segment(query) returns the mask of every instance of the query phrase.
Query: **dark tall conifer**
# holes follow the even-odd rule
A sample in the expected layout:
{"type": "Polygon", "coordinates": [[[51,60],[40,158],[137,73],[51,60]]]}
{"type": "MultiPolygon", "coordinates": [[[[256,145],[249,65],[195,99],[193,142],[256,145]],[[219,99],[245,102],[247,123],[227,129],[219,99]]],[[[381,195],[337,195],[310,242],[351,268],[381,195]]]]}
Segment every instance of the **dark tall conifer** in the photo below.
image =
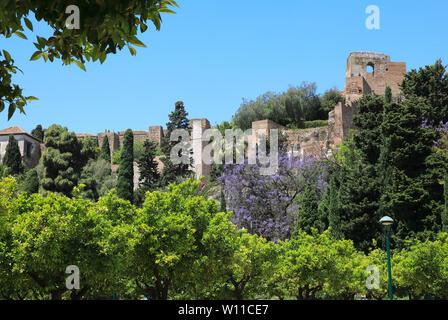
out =
{"type": "Polygon", "coordinates": [[[120,162],[118,171],[117,186],[117,195],[123,199],[133,202],[133,196],[134,185],[133,181],[134,177],[133,163],[134,159],[133,150],[133,141],[134,139],[132,129],[127,129],[124,135],[123,143],[123,147],[120,158],[120,162]]]}
{"type": "Polygon", "coordinates": [[[3,159],[3,165],[4,165],[9,168],[9,173],[12,174],[18,174],[22,172],[23,170],[22,162],[22,158],[19,147],[18,142],[14,137],[13,135],[10,135],[6,149],[5,155],[3,159]]]}
{"type": "Polygon", "coordinates": [[[103,139],[102,144],[100,155],[100,159],[103,159],[109,162],[111,162],[110,149],[110,147],[107,135],[104,135],[103,139]]]}

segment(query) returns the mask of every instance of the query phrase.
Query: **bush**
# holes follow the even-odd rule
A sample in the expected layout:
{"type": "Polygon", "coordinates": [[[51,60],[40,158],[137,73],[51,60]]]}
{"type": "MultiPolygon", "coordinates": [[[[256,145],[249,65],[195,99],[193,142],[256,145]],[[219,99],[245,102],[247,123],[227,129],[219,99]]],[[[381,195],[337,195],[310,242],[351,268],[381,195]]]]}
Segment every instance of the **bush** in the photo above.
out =
{"type": "Polygon", "coordinates": [[[312,128],[316,128],[323,127],[328,125],[328,120],[316,120],[312,121],[305,121],[298,125],[294,124],[288,124],[287,127],[288,129],[295,130],[305,129],[312,128]]]}
{"type": "Polygon", "coordinates": [[[30,169],[32,170],[28,170],[25,174],[25,177],[21,187],[22,191],[26,192],[30,194],[37,193],[39,192],[39,179],[37,171],[33,169],[30,169]]]}
{"type": "Polygon", "coordinates": [[[114,150],[112,156],[112,164],[115,164],[116,165],[120,163],[121,151],[121,149],[117,150],[114,150]]]}

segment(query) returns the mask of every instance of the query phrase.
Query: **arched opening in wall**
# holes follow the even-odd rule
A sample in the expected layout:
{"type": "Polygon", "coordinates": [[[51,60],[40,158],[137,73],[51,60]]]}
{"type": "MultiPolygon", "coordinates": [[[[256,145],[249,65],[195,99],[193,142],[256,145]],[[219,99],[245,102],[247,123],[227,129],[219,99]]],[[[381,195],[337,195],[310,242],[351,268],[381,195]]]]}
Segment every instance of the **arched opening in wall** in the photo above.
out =
{"type": "Polygon", "coordinates": [[[373,74],[374,72],[374,64],[370,62],[367,64],[366,70],[368,74],[369,73],[373,74]]]}

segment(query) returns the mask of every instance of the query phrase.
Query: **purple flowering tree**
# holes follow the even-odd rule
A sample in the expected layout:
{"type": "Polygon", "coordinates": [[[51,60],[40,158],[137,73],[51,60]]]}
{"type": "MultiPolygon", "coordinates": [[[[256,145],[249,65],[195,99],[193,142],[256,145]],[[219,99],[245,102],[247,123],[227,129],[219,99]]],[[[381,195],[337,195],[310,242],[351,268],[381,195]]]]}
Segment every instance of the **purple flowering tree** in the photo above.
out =
{"type": "Polygon", "coordinates": [[[302,158],[293,157],[283,152],[279,157],[278,171],[273,175],[260,175],[260,165],[240,164],[225,165],[223,175],[218,179],[222,182],[228,209],[233,212],[233,222],[240,228],[246,228],[249,232],[258,234],[270,240],[282,240],[290,236],[300,209],[297,203],[297,199],[304,191],[307,185],[315,186],[317,192],[320,198],[326,185],[326,166],[322,161],[310,156],[302,158]]]}

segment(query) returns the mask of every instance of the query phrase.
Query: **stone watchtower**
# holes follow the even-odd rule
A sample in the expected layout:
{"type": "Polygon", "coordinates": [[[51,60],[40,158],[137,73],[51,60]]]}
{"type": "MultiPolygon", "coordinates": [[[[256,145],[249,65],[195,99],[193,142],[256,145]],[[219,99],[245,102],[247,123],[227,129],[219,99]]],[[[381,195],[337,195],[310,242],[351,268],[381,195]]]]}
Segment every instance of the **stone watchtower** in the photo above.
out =
{"type": "Polygon", "coordinates": [[[357,101],[365,94],[374,94],[383,95],[387,85],[391,88],[393,97],[398,97],[401,93],[400,85],[404,78],[406,73],[406,62],[392,62],[390,56],[382,53],[366,52],[352,52],[347,59],[346,70],[346,81],[344,93],[345,100],[345,104],[339,103],[330,115],[329,123],[331,135],[333,139],[333,145],[340,144],[344,138],[348,135],[350,129],[354,129],[353,122],[353,118],[357,111],[357,101]]]}
{"type": "Polygon", "coordinates": [[[380,95],[384,94],[387,85],[391,88],[393,96],[398,96],[401,92],[399,85],[402,81],[406,72],[406,62],[392,62],[389,56],[382,53],[366,52],[352,52],[347,59],[346,72],[346,83],[344,91],[348,102],[355,100],[364,94],[369,94],[374,93],[380,95]]]}

